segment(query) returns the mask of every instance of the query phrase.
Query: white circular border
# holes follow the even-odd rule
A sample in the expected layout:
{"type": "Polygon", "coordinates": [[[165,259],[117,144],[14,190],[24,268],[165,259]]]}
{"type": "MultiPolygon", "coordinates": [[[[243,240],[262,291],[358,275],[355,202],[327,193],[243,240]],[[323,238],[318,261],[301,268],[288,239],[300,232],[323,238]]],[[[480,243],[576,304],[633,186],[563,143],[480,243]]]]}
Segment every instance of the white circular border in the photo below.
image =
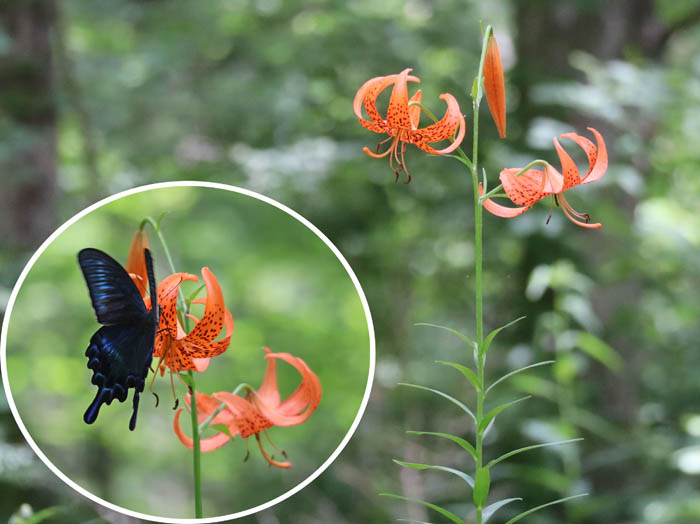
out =
{"type": "Polygon", "coordinates": [[[4,317],[0,339],[0,361],[4,388],[11,411],[24,437],[32,449],[51,471],[70,487],[89,499],[107,508],[133,517],[158,522],[178,524],[208,523],[221,522],[251,515],[280,503],[303,489],[327,469],[343,450],[357,429],[368,403],[374,376],[376,353],[375,334],[370,310],[364,293],[358,279],[349,264],[334,244],[317,228],[301,215],[284,205],[270,198],[250,190],[218,183],[190,181],[151,184],[127,190],[106,198],[90,206],[69,219],[47,238],[32,256],[24,268],[11,293],[4,317]],[[58,469],[41,451],[28,432],[18,412],[10,390],[6,361],[6,346],[9,321],[18,292],[28,273],[44,250],[65,230],[87,214],[117,199],[146,191],[169,187],[204,187],[224,190],[246,195],[276,207],[305,225],[309,229],[329,247],[341,263],[350,277],[360,298],[364,310],[369,332],[370,354],[370,363],[367,384],[362,402],[355,418],[347,434],[333,453],[317,470],[295,487],[268,502],[237,513],[217,517],[184,519],[159,517],[129,510],[113,504],[92,494],[74,482],[58,469]]]}

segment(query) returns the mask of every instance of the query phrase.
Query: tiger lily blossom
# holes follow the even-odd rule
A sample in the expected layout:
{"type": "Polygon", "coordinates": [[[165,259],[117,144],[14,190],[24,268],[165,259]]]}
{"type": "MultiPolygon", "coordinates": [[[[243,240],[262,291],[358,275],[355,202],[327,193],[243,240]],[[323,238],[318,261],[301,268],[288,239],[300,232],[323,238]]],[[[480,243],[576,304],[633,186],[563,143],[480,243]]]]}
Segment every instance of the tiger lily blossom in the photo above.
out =
{"type": "MultiPolygon", "coordinates": [[[[221,431],[214,435],[200,440],[201,451],[206,452],[219,448],[238,435],[245,439],[254,435],[262,455],[270,465],[281,468],[290,468],[292,463],[277,461],[265,450],[260,435],[273,426],[291,426],[300,424],[307,420],[320,403],[322,392],[319,379],[302,359],[295,357],[288,353],[273,353],[267,348],[262,348],[266,353],[267,365],[262,384],[257,391],[250,389],[245,398],[225,391],[207,395],[197,392],[197,416],[200,424],[213,416],[209,423],[213,427],[220,424],[226,426],[225,430],[221,431]],[[294,367],[300,374],[302,378],[300,385],[286,400],[281,401],[277,381],[276,360],[285,361],[294,367]]],[[[173,426],[174,431],[179,440],[188,448],[193,449],[193,440],[182,432],[179,422],[181,407],[175,414],[173,426]]],[[[188,406],[192,405],[189,393],[185,399],[188,406]]]]}
{"type": "MultiPolygon", "coordinates": [[[[187,273],[175,273],[165,278],[157,287],[158,301],[161,309],[160,320],[155,340],[153,356],[161,359],[159,366],[163,375],[166,367],[175,372],[186,370],[204,371],[208,367],[209,359],[223,352],[228,348],[234,325],[232,315],[225,307],[222,291],[215,276],[208,268],[204,267],[202,273],[207,293],[206,298],[199,298],[192,300],[192,304],[205,304],[205,312],[201,319],[191,314],[185,315],[196,324],[189,334],[185,332],[178,318],[176,307],[180,283],[187,281],[198,281],[198,276],[187,273]],[[214,342],[221,331],[225,327],[225,338],[214,342]]],[[[146,306],[150,308],[150,297],[146,296],[147,281],[145,262],[142,251],[149,246],[145,231],[139,229],[132,239],[126,269],[139,290],[146,306]]]]}
{"type": "Polygon", "coordinates": [[[192,304],[205,304],[205,310],[201,319],[189,314],[185,315],[195,323],[189,334],[185,332],[178,318],[176,308],[179,286],[183,281],[199,281],[198,276],[187,273],[175,273],[165,278],[158,286],[158,302],[161,308],[160,323],[154,346],[153,356],[160,359],[159,366],[163,375],[166,367],[173,372],[188,370],[205,371],[211,357],[221,354],[228,348],[234,327],[232,315],[225,306],[222,292],[215,275],[205,266],[202,273],[206,289],[206,298],[199,298],[192,300],[192,304]],[[221,340],[215,341],[222,329],[225,329],[225,336],[221,340]]]}
{"type": "MultiPolygon", "coordinates": [[[[555,202],[563,211],[567,218],[579,226],[587,228],[601,228],[601,223],[590,223],[590,218],[588,214],[575,211],[565,198],[563,193],[572,187],[597,181],[604,175],[608,166],[608,159],[606,146],[602,136],[597,130],[589,127],[596,139],[597,146],[585,137],[572,132],[563,134],[559,137],[572,140],[583,149],[588,158],[589,168],[586,174],[581,177],[575,163],[561,146],[555,136],[553,142],[561,163],[562,173],[547,163],[544,170],[529,169],[518,176],[522,169],[516,168],[507,168],[502,170],[499,177],[505,192],[509,199],[521,207],[506,207],[498,204],[489,199],[483,201],[484,207],[494,215],[505,218],[511,218],[521,215],[532,207],[535,203],[552,194],[555,202]]],[[[483,197],[483,191],[480,184],[479,191],[483,197]]]]}
{"type": "Polygon", "coordinates": [[[438,155],[451,153],[461,144],[465,133],[465,119],[454,96],[448,93],[442,93],[439,97],[447,103],[447,109],[442,119],[426,127],[419,128],[422,93],[419,89],[409,100],[407,82],[421,82],[418,77],[408,74],[413,70],[408,68],[397,74],[372,78],[363,84],[357,92],[353,102],[354,112],[362,126],[377,133],[385,133],[390,136],[379,144],[375,153],[368,148],[362,148],[365,153],[375,158],[389,157],[391,169],[395,172],[397,181],[401,171],[405,172],[408,178],[406,183],[410,182],[411,177],[406,167],[404,156],[407,142],[429,153],[438,155]],[[376,107],[377,98],[382,91],[393,84],[393,87],[385,120],[379,113],[376,107]],[[457,132],[452,144],[438,151],[428,144],[451,138],[457,132]],[[386,151],[379,153],[380,146],[391,140],[391,144],[386,151]],[[369,120],[362,116],[363,105],[369,120]]]}

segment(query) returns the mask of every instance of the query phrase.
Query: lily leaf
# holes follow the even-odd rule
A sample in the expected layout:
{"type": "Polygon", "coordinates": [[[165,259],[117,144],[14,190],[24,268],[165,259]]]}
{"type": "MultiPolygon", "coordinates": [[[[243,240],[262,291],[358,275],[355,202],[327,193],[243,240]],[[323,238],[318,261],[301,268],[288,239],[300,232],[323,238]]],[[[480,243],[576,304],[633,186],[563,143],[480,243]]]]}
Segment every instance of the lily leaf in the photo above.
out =
{"type": "Polygon", "coordinates": [[[464,374],[465,376],[475,388],[477,392],[481,391],[482,387],[479,379],[475,373],[469,368],[463,365],[451,362],[445,361],[436,361],[436,363],[453,367],[464,374]]]}
{"type": "Polygon", "coordinates": [[[423,521],[419,521],[411,519],[408,519],[398,518],[397,521],[402,522],[408,522],[418,524],[434,524],[423,521]]]}
{"type": "Polygon", "coordinates": [[[491,504],[483,509],[482,514],[482,519],[484,524],[490,519],[497,510],[513,501],[522,501],[522,498],[508,498],[491,504]]]}
{"type": "Polygon", "coordinates": [[[481,467],[476,474],[475,485],[473,491],[473,499],[475,504],[478,508],[482,508],[487,498],[490,486],[490,475],[488,467],[481,467]]]}
{"type": "Polygon", "coordinates": [[[577,498],[583,497],[589,494],[585,493],[556,500],[536,507],[522,513],[507,522],[506,524],[512,524],[520,520],[525,517],[530,515],[535,512],[550,506],[558,504],[577,498]]]}
{"type": "Polygon", "coordinates": [[[489,333],[489,335],[485,338],[483,346],[480,350],[481,355],[485,355],[487,352],[491,343],[495,337],[499,332],[508,327],[527,317],[522,316],[500,327],[495,329],[489,333]]]}
{"type": "Polygon", "coordinates": [[[469,475],[459,470],[444,466],[422,464],[405,462],[394,459],[393,460],[396,464],[413,469],[419,470],[432,469],[448,472],[454,475],[459,477],[463,480],[472,488],[474,488],[474,479],[469,475]]]}
{"type": "Polygon", "coordinates": [[[458,444],[472,456],[476,461],[477,454],[475,448],[466,440],[456,436],[450,434],[435,432],[413,431],[406,431],[406,433],[416,435],[425,435],[438,436],[449,439],[458,444]]]}
{"type": "Polygon", "coordinates": [[[423,326],[432,327],[444,330],[457,336],[472,346],[476,346],[476,343],[468,337],[462,333],[454,329],[445,326],[429,323],[416,323],[415,326],[423,326]]]}
{"type": "Polygon", "coordinates": [[[438,390],[414,384],[406,383],[399,383],[399,385],[404,386],[411,387],[428,391],[432,392],[445,398],[453,403],[459,407],[463,410],[476,422],[476,418],[472,411],[464,404],[458,400],[449,395],[438,390]]]}
{"type": "Polygon", "coordinates": [[[481,432],[485,430],[489,424],[500,412],[509,407],[524,400],[531,398],[530,396],[526,396],[507,403],[502,404],[493,409],[487,413],[481,421],[477,429],[481,432]]]}
{"type": "Polygon", "coordinates": [[[486,394],[495,386],[500,383],[506,380],[516,374],[529,369],[537,367],[554,363],[556,361],[551,360],[547,361],[544,361],[533,364],[526,366],[520,368],[512,371],[501,377],[492,383],[486,390],[486,394]]]}
{"type": "Polygon", "coordinates": [[[576,438],[572,439],[548,443],[533,445],[517,449],[504,454],[497,458],[491,461],[487,465],[488,467],[492,467],[496,464],[510,457],[520,453],[535,449],[554,446],[564,444],[571,443],[584,440],[583,438],[576,438]]]}
{"type": "Polygon", "coordinates": [[[458,517],[454,514],[443,508],[428,502],[418,499],[403,496],[389,493],[380,493],[379,495],[418,503],[430,508],[440,513],[444,516],[451,520],[454,524],[464,524],[464,521],[458,517]]]}

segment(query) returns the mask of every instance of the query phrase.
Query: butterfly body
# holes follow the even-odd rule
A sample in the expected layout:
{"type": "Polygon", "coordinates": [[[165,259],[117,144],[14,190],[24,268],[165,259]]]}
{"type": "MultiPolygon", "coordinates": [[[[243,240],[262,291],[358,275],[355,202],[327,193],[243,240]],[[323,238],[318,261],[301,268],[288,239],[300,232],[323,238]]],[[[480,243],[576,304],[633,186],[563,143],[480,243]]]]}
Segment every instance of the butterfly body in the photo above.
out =
{"type": "Polygon", "coordinates": [[[148,248],[144,252],[152,305],[151,310],[147,309],[138,289],[124,268],[114,259],[100,250],[90,248],[79,251],[78,260],[89,290],[92,304],[101,327],[92,336],[85,354],[88,359],[87,367],[93,371],[91,382],[98,387],[96,396],[84,414],[84,421],[90,425],[96,421],[101,404],[110,404],[114,399],[125,402],[130,388],[134,388],[133,409],[129,427],[132,431],[135,427],[140,394],[144,389],[146,377],[152,361],[153,348],[159,317],[155,280],[151,256],[148,248]]]}

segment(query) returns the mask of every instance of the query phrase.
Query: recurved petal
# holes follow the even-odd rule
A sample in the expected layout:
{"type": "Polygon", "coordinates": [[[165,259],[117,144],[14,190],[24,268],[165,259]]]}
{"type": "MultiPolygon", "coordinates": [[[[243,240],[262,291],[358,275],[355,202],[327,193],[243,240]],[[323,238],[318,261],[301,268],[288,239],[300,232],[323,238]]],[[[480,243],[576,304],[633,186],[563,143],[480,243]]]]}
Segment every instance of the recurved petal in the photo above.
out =
{"type": "Polygon", "coordinates": [[[544,191],[546,184],[546,180],[542,171],[531,169],[519,176],[516,176],[521,170],[517,168],[506,168],[501,171],[499,178],[507,195],[513,203],[523,206],[530,207],[547,195],[544,191]]]}
{"type": "MultiPolygon", "coordinates": [[[[266,368],[261,386],[257,391],[257,397],[263,401],[266,404],[272,407],[277,407],[280,403],[280,396],[278,388],[276,361],[275,359],[266,359],[267,363],[266,368]]],[[[267,346],[262,348],[266,355],[266,357],[272,352],[267,346]]]]}
{"type": "Polygon", "coordinates": [[[597,149],[589,139],[574,133],[561,134],[561,138],[569,138],[578,144],[585,152],[588,158],[589,164],[588,172],[581,178],[581,183],[590,183],[600,179],[606,171],[608,166],[608,158],[606,145],[601,134],[593,128],[588,128],[594,135],[597,142],[597,149]]]}
{"type": "Polygon", "coordinates": [[[421,111],[420,105],[410,105],[411,102],[415,102],[419,104],[422,100],[422,91],[419,89],[409,100],[409,113],[411,121],[412,127],[414,130],[418,128],[420,119],[421,111]]]}
{"type": "Polygon", "coordinates": [[[483,71],[484,79],[484,88],[488,105],[493,119],[497,127],[500,138],[505,138],[506,134],[506,110],[505,87],[504,77],[502,64],[498,47],[495,37],[491,35],[488,40],[483,71]]]}
{"type": "MultiPolygon", "coordinates": [[[[375,132],[389,132],[389,127],[376,108],[376,102],[377,98],[382,91],[395,82],[398,75],[387,75],[373,78],[364,83],[356,94],[353,103],[354,112],[363,127],[375,132]],[[363,104],[370,120],[367,120],[363,118],[361,109],[363,104]]],[[[419,82],[418,78],[414,76],[408,76],[405,80],[410,81],[419,82]]]]}
{"type": "MultiPolygon", "coordinates": [[[[525,206],[513,208],[500,205],[490,199],[486,199],[483,203],[483,205],[490,213],[503,218],[513,218],[522,214],[531,208],[529,206],[525,206]]],[[[483,196],[483,189],[481,183],[479,185],[479,194],[483,196]]]]}
{"type": "Polygon", "coordinates": [[[302,380],[299,386],[286,400],[279,404],[279,395],[277,383],[267,382],[261,389],[266,386],[277,393],[271,394],[264,390],[262,396],[259,391],[251,395],[250,400],[259,409],[261,413],[275,425],[280,426],[290,426],[299,424],[305,421],[319,405],[322,394],[321,386],[318,378],[303,360],[288,353],[268,353],[265,358],[269,360],[268,370],[276,359],[282,360],[293,366],[301,374],[302,380]]]}
{"type": "Polygon", "coordinates": [[[405,69],[396,77],[389,104],[387,111],[387,123],[390,129],[412,130],[411,117],[408,107],[408,92],[407,87],[408,73],[412,70],[409,68],[405,69]]]}
{"type": "Polygon", "coordinates": [[[201,319],[187,336],[186,339],[191,340],[197,340],[210,341],[215,339],[220,332],[224,322],[225,312],[225,308],[223,294],[217,280],[211,271],[207,267],[203,267],[202,273],[206,288],[206,296],[205,311],[201,319]]]}
{"type": "Polygon", "coordinates": [[[441,120],[431,125],[424,128],[418,129],[411,133],[411,142],[421,149],[432,154],[446,154],[455,150],[461,143],[464,137],[466,125],[464,117],[460,110],[457,100],[450,93],[444,93],[439,96],[447,103],[447,109],[441,120]],[[457,131],[455,139],[449,146],[441,150],[437,150],[428,145],[428,143],[436,142],[450,138],[457,131]]]}
{"type": "Polygon", "coordinates": [[[580,174],[573,160],[570,156],[561,146],[555,136],[553,141],[561,163],[564,182],[563,191],[580,184],[581,182],[580,174]]]}
{"type": "MultiPolygon", "coordinates": [[[[213,451],[226,444],[231,438],[225,433],[220,432],[211,437],[200,439],[200,451],[205,452],[213,451]]],[[[193,440],[184,434],[180,426],[179,421],[180,413],[184,410],[181,408],[176,411],[173,424],[173,428],[174,432],[183,445],[191,449],[194,447],[193,440]]]]}
{"type": "MultiPolygon", "coordinates": [[[[165,278],[158,286],[157,290],[158,298],[158,302],[161,312],[159,327],[159,331],[167,330],[167,335],[172,338],[176,338],[178,334],[178,325],[176,307],[179,286],[184,281],[198,281],[198,276],[186,273],[175,273],[165,278]]],[[[162,353],[156,353],[154,350],[154,356],[161,356],[162,353]]]]}

